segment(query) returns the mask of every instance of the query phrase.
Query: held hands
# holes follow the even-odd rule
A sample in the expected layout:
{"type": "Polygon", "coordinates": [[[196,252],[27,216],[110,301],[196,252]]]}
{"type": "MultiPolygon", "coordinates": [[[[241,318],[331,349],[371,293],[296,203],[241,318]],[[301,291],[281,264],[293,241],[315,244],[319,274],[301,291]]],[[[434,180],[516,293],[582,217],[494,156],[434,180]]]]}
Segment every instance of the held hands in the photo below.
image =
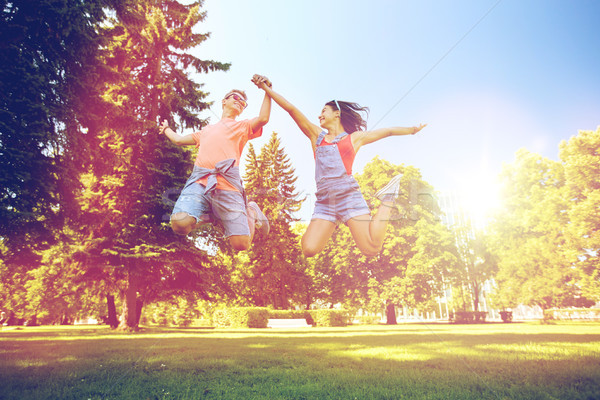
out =
{"type": "Polygon", "coordinates": [[[272,83],[270,81],[267,77],[260,75],[256,74],[252,76],[252,81],[258,88],[265,89],[265,87],[272,87],[272,83]]]}

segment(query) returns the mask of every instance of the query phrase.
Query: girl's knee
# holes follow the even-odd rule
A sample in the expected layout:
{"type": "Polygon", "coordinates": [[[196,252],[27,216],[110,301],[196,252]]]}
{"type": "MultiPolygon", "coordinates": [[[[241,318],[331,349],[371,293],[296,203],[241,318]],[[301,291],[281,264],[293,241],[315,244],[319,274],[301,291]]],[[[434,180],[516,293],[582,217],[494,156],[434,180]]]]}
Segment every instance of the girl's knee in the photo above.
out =
{"type": "Polygon", "coordinates": [[[302,250],[304,256],[308,258],[312,257],[318,254],[320,252],[316,250],[317,249],[303,247],[302,250]]]}
{"type": "Polygon", "coordinates": [[[304,256],[309,258],[314,256],[321,252],[322,248],[319,246],[313,243],[309,243],[308,241],[302,240],[301,247],[302,247],[302,251],[304,256]]]}
{"type": "Polygon", "coordinates": [[[374,257],[381,253],[382,247],[383,246],[365,245],[362,246],[358,246],[358,247],[362,254],[368,257],[374,257]]]}

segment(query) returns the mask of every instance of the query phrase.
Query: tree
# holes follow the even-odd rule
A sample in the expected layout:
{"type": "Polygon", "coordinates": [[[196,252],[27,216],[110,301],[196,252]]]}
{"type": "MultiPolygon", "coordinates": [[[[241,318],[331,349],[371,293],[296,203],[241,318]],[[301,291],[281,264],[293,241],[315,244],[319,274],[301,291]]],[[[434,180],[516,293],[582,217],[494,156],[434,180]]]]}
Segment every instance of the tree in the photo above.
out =
{"type": "Polygon", "coordinates": [[[402,172],[400,210],[390,222],[382,251],[378,257],[366,258],[356,249],[348,229],[344,225],[338,228],[323,252],[316,257],[311,273],[325,286],[315,297],[333,304],[340,302],[352,309],[365,308],[375,311],[385,307],[389,323],[395,323],[395,307],[401,304],[408,307],[425,307],[441,292],[442,274],[455,260],[452,250],[452,236],[437,218],[439,211],[431,195],[432,189],[422,178],[418,170],[412,166],[395,165],[375,157],[364,169],[363,173],[356,177],[367,202],[374,202],[373,194],[393,176],[402,172]]]}
{"type": "Polygon", "coordinates": [[[38,1],[2,1],[0,60],[5,61],[0,64],[0,241],[4,243],[0,255],[5,261],[3,266],[2,295],[13,309],[23,310],[27,304],[25,285],[33,276],[29,273],[43,262],[42,252],[62,240],[63,226],[69,219],[75,217],[74,193],[78,188],[77,179],[81,169],[77,168],[85,151],[79,138],[83,137],[80,121],[86,120],[87,110],[96,110],[100,100],[92,101],[96,92],[94,78],[102,67],[97,54],[103,40],[98,33],[107,12],[116,10],[119,15],[125,2],[107,0],[85,1],[66,0],[61,2],[44,0],[38,1]]]}
{"type": "Polygon", "coordinates": [[[516,159],[513,163],[504,165],[500,176],[503,188],[503,204],[490,226],[490,236],[491,249],[498,258],[498,272],[495,277],[497,287],[493,296],[496,304],[507,306],[514,306],[518,304],[537,305],[544,309],[571,304],[577,293],[571,266],[575,259],[575,255],[568,245],[566,231],[568,224],[564,171],[561,163],[544,158],[521,148],[516,154],[516,159]]]}
{"type": "Polygon", "coordinates": [[[560,142],[560,158],[564,165],[567,190],[569,226],[570,237],[578,257],[576,264],[578,275],[578,283],[581,287],[583,295],[600,302],[600,264],[599,260],[600,248],[600,152],[600,127],[595,131],[581,131],[568,141],[560,142]]]}
{"type": "Polygon", "coordinates": [[[183,290],[196,290],[205,297],[227,291],[226,272],[216,258],[214,263],[204,251],[197,247],[194,238],[176,236],[166,224],[171,209],[168,196],[174,187],[181,187],[191,168],[190,153],[173,145],[157,134],[158,118],[174,114],[183,127],[189,128],[200,127],[207,123],[196,115],[209,106],[200,85],[189,78],[189,72],[205,72],[228,69],[228,65],[212,61],[203,61],[185,52],[202,43],[210,35],[194,33],[193,28],[206,17],[200,10],[200,1],[185,6],[176,1],[148,1],[136,1],[127,19],[114,19],[105,32],[110,38],[101,55],[110,71],[103,78],[106,83],[102,95],[108,110],[103,121],[92,125],[88,134],[97,141],[91,172],[83,177],[84,187],[78,198],[84,214],[81,218],[81,232],[86,238],[86,248],[76,255],[82,268],[97,271],[103,279],[119,283],[123,307],[120,329],[137,330],[142,304],[168,293],[172,296],[183,290]]]}
{"type": "Polygon", "coordinates": [[[483,286],[485,282],[492,278],[496,270],[496,260],[492,253],[488,250],[488,243],[485,231],[473,229],[471,220],[467,219],[458,222],[453,228],[455,236],[458,257],[456,267],[451,272],[449,282],[455,287],[468,287],[470,295],[472,309],[479,312],[480,296],[483,293],[483,286]]]}
{"type": "Polygon", "coordinates": [[[295,171],[283,149],[277,134],[273,132],[268,143],[263,146],[257,157],[253,145],[249,143],[245,177],[247,197],[256,201],[270,221],[270,233],[268,238],[255,237],[254,244],[247,253],[236,256],[236,279],[235,286],[238,291],[238,301],[258,306],[270,306],[277,309],[287,309],[293,304],[303,304],[303,294],[308,283],[300,250],[298,235],[293,231],[292,224],[296,219],[292,214],[299,210],[303,200],[299,199],[295,184],[296,180],[295,171]]]}

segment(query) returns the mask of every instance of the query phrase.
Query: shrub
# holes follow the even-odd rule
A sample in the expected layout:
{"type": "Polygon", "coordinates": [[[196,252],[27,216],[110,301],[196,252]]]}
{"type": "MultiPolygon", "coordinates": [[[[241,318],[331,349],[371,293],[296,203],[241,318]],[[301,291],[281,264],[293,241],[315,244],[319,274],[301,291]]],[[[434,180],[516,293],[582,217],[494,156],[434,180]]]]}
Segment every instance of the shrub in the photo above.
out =
{"type": "Polygon", "coordinates": [[[550,309],[544,310],[544,321],[555,320],[600,320],[600,308],[574,308],[572,309],[550,309]]]}
{"type": "Polygon", "coordinates": [[[381,316],[377,315],[361,315],[363,316],[359,316],[355,317],[355,318],[359,324],[364,325],[377,325],[381,323],[381,316]]]}
{"type": "Polygon", "coordinates": [[[458,311],[456,312],[451,312],[449,316],[451,323],[484,323],[488,312],[462,311],[458,311]]]}
{"type": "Polygon", "coordinates": [[[310,315],[311,315],[314,322],[312,325],[322,327],[340,327],[347,326],[349,318],[348,314],[345,310],[327,309],[321,309],[317,310],[313,310],[309,311],[310,315]]]}
{"type": "Polygon", "coordinates": [[[513,318],[513,314],[512,311],[500,311],[499,313],[501,318],[503,322],[508,323],[512,322],[513,318]]]}
{"type": "Polygon", "coordinates": [[[190,325],[197,316],[197,312],[193,309],[193,304],[182,298],[183,299],[175,299],[168,301],[160,301],[149,304],[144,307],[144,311],[141,320],[141,324],[149,324],[163,326],[176,326],[185,327],[190,325]]]}
{"type": "Polygon", "coordinates": [[[267,308],[259,307],[240,307],[236,308],[225,308],[216,310],[213,315],[213,321],[217,327],[232,328],[266,328],[268,321],[269,311],[267,308]]]}

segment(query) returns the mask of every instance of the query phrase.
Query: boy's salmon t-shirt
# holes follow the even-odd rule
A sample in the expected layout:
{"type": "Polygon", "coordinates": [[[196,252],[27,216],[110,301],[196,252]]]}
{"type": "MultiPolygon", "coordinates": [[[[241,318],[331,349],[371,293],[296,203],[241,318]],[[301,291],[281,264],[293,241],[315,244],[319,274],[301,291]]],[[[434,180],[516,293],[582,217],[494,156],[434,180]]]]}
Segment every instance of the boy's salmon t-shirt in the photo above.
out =
{"type": "MultiPolygon", "coordinates": [[[[252,131],[252,120],[246,120],[238,121],[228,118],[224,118],[215,124],[206,126],[201,130],[192,134],[198,148],[197,156],[194,164],[203,168],[214,169],[217,163],[223,160],[230,159],[235,159],[235,165],[239,166],[240,159],[245,145],[249,139],[253,139],[262,135],[262,127],[256,131],[252,131]]],[[[234,191],[238,190],[221,176],[217,174],[217,189],[234,191]]],[[[201,184],[206,185],[208,177],[196,181],[201,184]]]]}

